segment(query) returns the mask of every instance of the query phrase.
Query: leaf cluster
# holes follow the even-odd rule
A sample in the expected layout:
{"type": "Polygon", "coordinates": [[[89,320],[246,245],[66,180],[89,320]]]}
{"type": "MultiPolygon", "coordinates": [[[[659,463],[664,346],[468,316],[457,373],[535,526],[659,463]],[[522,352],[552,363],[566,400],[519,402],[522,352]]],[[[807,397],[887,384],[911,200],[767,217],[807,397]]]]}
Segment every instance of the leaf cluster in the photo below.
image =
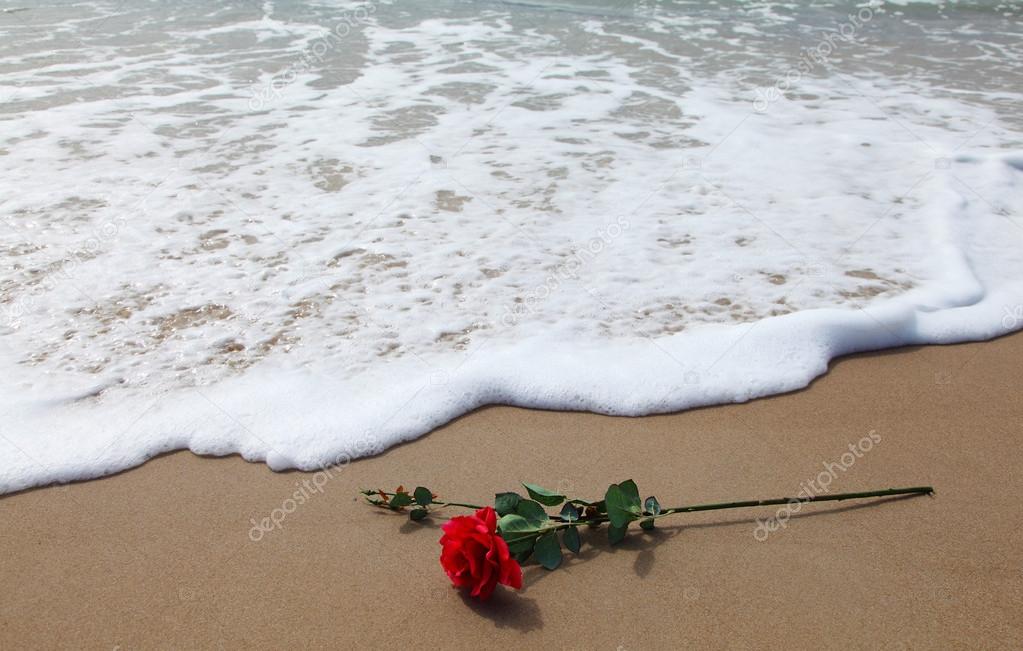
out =
{"type": "Polygon", "coordinates": [[[498,530],[507,543],[512,554],[520,563],[532,557],[546,569],[556,569],[562,562],[562,546],[577,555],[582,545],[578,528],[582,525],[597,527],[606,522],[609,526],[608,535],[610,544],[616,544],[624,538],[629,524],[639,519],[642,530],[650,530],[662,510],[656,498],[650,497],[644,501],[640,500],[638,488],[633,480],[626,481],[608,486],[604,499],[596,502],[574,499],[534,484],[524,483],[528,498],[513,492],[498,493],[495,497],[495,509],[499,515],[498,530]],[[549,515],[545,508],[562,506],[558,515],[549,515]]]}

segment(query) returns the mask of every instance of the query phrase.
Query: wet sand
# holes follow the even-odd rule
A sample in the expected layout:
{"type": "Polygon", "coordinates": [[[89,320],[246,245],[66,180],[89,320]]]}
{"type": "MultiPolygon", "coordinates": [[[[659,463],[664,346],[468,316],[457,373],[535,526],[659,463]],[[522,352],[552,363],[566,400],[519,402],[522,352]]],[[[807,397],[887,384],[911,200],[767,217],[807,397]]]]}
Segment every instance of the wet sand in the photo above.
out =
{"type": "Polygon", "coordinates": [[[1023,450],[1021,446],[1023,334],[991,342],[911,349],[845,358],[807,390],[748,403],[635,419],[493,407],[472,413],[422,439],[335,471],[273,530],[250,537],[251,525],[280,507],[315,474],[274,472],[238,458],[201,458],[187,452],[170,454],[112,478],[34,490],[0,498],[1,647],[7,648],[535,648],[635,649],[712,648],[1020,648],[1023,644],[1023,450]],[[608,548],[604,530],[584,534],[583,553],[553,573],[527,565],[523,592],[502,590],[486,605],[471,604],[449,585],[440,568],[437,523],[417,524],[361,504],[357,488],[426,485],[443,497],[479,502],[526,479],[582,497],[601,495],[608,483],[632,477],[665,505],[792,495],[873,432],[876,443],[834,474],[832,493],[933,483],[936,496],[808,505],[762,542],[755,536],[757,520],[774,516],[779,507],[678,516],[650,535],[634,531],[620,547],[608,548]]]}

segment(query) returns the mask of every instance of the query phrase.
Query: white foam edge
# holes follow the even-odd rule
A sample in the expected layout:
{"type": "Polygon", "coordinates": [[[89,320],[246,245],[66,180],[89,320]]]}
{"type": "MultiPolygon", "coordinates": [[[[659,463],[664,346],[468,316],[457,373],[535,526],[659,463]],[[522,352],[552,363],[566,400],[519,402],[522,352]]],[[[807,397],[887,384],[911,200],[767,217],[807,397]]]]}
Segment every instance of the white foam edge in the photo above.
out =
{"type": "MultiPolygon", "coordinates": [[[[334,377],[329,369],[288,369],[269,360],[242,375],[208,387],[143,398],[66,397],[33,402],[8,392],[0,401],[6,422],[0,445],[5,462],[0,470],[0,493],[41,485],[100,477],[136,466],[161,453],[181,448],[205,455],[239,454],[250,461],[264,461],[274,470],[293,468],[311,471],[382,451],[398,443],[415,439],[462,415],[489,404],[631,416],[671,412],[723,403],[736,403],[801,389],[827,371],[831,359],[845,355],[911,345],[944,344],[991,339],[1022,327],[1023,319],[1006,319],[1007,309],[1023,304],[1023,283],[1001,270],[997,287],[981,277],[994,269],[970,258],[969,239],[981,220],[996,221],[998,216],[974,209],[964,196],[948,191],[930,203],[933,251],[943,274],[929,284],[857,309],[812,309],[741,324],[697,326],[668,337],[587,342],[536,338],[509,344],[489,344],[485,339],[471,350],[431,360],[405,358],[347,381],[334,377]]],[[[486,446],[486,441],[472,440],[466,444],[486,446]]],[[[1015,159],[1001,161],[1016,169],[1015,159]]]]}

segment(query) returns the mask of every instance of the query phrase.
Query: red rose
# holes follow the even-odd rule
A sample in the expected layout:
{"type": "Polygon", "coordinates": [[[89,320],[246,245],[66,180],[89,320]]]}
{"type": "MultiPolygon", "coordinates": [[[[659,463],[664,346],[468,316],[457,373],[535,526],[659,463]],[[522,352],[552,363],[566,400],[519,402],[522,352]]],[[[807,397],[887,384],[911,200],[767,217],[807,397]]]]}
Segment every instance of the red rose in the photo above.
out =
{"type": "Polygon", "coordinates": [[[476,511],[474,516],[455,516],[442,526],[444,534],[439,542],[443,547],[440,560],[442,566],[456,587],[472,587],[471,596],[484,600],[489,598],[498,583],[520,590],[522,583],[521,567],[511,556],[507,544],[497,533],[497,515],[493,508],[486,507],[476,511]]]}

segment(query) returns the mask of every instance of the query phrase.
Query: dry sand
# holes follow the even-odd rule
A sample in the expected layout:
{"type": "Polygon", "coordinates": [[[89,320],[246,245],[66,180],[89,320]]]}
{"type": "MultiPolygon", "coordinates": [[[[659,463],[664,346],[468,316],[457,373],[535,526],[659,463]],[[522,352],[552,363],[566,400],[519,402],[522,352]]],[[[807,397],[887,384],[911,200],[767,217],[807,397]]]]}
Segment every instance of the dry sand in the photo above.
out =
{"type": "Polygon", "coordinates": [[[0,571],[4,592],[0,608],[1,648],[570,648],[621,650],[683,648],[1021,648],[1023,644],[1023,452],[1020,443],[1022,334],[980,344],[905,350],[843,359],[808,390],[754,402],[636,419],[494,407],[477,411],[419,440],[343,469],[258,543],[249,540],[250,520],[269,516],[310,474],[270,472],[264,465],[175,453],[109,479],[29,491],[0,499],[0,571]],[[444,496],[478,502],[525,479],[585,497],[600,495],[607,483],[634,476],[643,492],[670,504],[792,494],[872,430],[882,440],[831,483],[833,492],[933,483],[937,496],[809,506],[763,543],[754,539],[754,517],[769,517],[778,507],[680,516],[653,535],[636,533],[615,549],[608,549],[602,531],[585,539],[584,552],[553,573],[529,565],[521,593],[502,590],[488,605],[471,604],[450,587],[440,568],[437,523],[418,525],[361,504],[357,487],[425,484],[444,496]]]}

